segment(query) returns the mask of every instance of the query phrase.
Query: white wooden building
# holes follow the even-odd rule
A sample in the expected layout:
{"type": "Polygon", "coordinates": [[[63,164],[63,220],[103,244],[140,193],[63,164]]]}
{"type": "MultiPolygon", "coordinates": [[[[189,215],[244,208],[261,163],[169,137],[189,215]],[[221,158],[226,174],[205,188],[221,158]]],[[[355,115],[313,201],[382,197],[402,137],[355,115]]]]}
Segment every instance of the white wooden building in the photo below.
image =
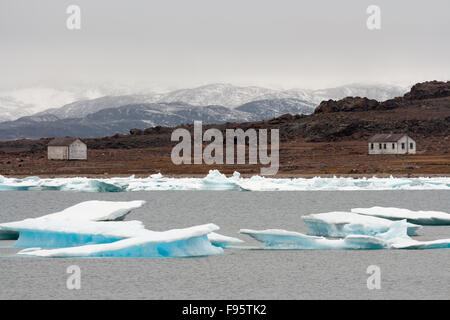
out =
{"type": "Polygon", "coordinates": [[[416,142],[412,138],[405,134],[377,134],[369,139],[368,144],[368,153],[371,154],[416,154],[416,142]]]}
{"type": "Polygon", "coordinates": [[[48,143],[48,160],[87,160],[87,145],[79,139],[75,138],[56,138],[48,143]]]}

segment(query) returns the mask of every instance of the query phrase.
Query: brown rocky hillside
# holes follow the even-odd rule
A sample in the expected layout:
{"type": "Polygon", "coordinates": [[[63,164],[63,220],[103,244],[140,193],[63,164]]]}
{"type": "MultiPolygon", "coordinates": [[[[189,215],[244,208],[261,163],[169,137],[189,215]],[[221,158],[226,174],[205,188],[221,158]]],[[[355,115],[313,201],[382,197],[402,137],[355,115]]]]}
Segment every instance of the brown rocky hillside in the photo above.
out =
{"type": "MultiPolygon", "coordinates": [[[[450,175],[450,82],[431,81],[417,84],[404,96],[381,102],[359,97],[348,97],[337,101],[331,100],[322,102],[312,115],[286,115],[266,121],[245,123],[231,123],[204,126],[204,130],[214,127],[224,131],[228,128],[280,129],[280,173],[290,175],[340,174],[367,175],[379,174],[418,175],[450,175]],[[367,155],[367,139],[375,133],[407,133],[417,141],[417,155],[383,155],[371,156],[367,155]]],[[[45,159],[46,154],[45,150],[49,139],[0,142],[0,175],[54,175],[143,174],[159,172],[166,174],[205,174],[209,169],[217,168],[224,172],[231,173],[235,170],[250,174],[259,173],[258,166],[242,165],[225,165],[221,166],[191,165],[174,166],[169,158],[173,143],[169,140],[174,127],[155,127],[144,130],[130,130],[130,134],[94,139],[84,139],[89,148],[89,160],[84,162],[67,162],[49,161],[45,159]]],[[[192,124],[181,126],[193,131],[192,124]]]]}

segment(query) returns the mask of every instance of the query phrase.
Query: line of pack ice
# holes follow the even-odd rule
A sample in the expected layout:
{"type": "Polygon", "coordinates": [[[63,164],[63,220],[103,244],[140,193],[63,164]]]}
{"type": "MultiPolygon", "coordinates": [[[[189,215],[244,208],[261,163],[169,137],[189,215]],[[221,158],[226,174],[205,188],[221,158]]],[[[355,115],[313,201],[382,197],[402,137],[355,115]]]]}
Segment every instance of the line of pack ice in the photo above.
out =
{"type": "Polygon", "coordinates": [[[312,178],[271,178],[259,176],[254,176],[250,178],[243,178],[237,171],[229,178],[217,170],[211,170],[205,178],[169,178],[157,173],[146,178],[137,178],[133,176],[125,178],[116,178],[94,179],[81,177],[77,178],[60,178],[42,179],[38,177],[31,177],[20,179],[0,176],[0,191],[19,191],[38,190],[45,191],[50,190],[92,192],[119,192],[165,190],[216,190],[225,191],[229,190],[248,191],[304,191],[327,190],[450,190],[450,177],[398,178],[379,178],[375,177],[369,178],[345,178],[341,177],[327,178],[318,177],[312,178]]]}
{"type": "MultiPolygon", "coordinates": [[[[59,212],[36,218],[0,224],[0,239],[15,239],[14,247],[25,249],[18,253],[22,255],[48,257],[186,257],[216,255],[223,253],[224,249],[235,247],[243,242],[239,239],[218,234],[219,227],[212,223],[181,229],[174,229],[166,231],[154,231],[147,229],[141,221],[122,221],[131,211],[145,206],[145,201],[112,202],[108,201],[86,201],[59,212]]],[[[355,208],[348,212],[331,212],[305,215],[300,217],[307,227],[307,234],[291,231],[275,229],[257,230],[241,229],[239,233],[248,235],[261,243],[261,249],[313,249],[317,250],[328,249],[433,249],[450,248],[450,239],[441,239],[430,241],[419,241],[410,237],[419,233],[423,225],[450,225],[450,214],[436,211],[413,211],[401,208],[371,207],[373,208],[355,208]]]]}

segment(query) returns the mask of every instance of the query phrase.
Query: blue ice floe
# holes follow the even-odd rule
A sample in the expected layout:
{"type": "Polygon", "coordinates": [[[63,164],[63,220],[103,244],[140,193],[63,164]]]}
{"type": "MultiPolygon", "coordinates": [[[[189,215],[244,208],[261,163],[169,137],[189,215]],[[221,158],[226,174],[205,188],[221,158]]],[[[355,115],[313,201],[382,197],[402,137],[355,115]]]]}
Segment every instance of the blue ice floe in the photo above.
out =
{"type": "Polygon", "coordinates": [[[141,221],[120,221],[134,209],[141,207],[146,201],[113,202],[107,201],[87,201],[53,214],[31,219],[0,224],[0,233],[15,233],[17,240],[14,244],[16,248],[27,248],[18,254],[47,257],[180,257],[213,255],[223,253],[223,249],[229,245],[243,242],[239,239],[225,236],[215,233],[220,228],[213,224],[201,225],[184,229],[176,229],[160,232],[147,230],[141,221]]]}
{"type": "MultiPolygon", "coordinates": [[[[388,231],[392,223],[391,220],[376,217],[360,215],[356,213],[335,211],[337,212],[330,212],[306,215],[301,217],[308,229],[307,234],[311,235],[329,237],[343,237],[354,234],[365,235],[369,235],[371,236],[388,231]]],[[[408,235],[417,235],[417,231],[423,227],[411,223],[407,223],[407,227],[408,235]]]]}
{"type": "Polygon", "coordinates": [[[390,249],[437,249],[450,248],[450,239],[442,239],[430,241],[418,241],[411,238],[407,235],[407,220],[398,220],[400,221],[395,221],[387,232],[379,234],[374,237],[384,240],[388,244],[390,249]]]}
{"type": "Polygon", "coordinates": [[[435,211],[414,211],[402,208],[388,207],[382,207],[376,206],[369,208],[354,208],[350,210],[353,212],[362,215],[377,217],[393,220],[400,220],[405,219],[410,222],[421,225],[450,225],[450,214],[445,212],[435,211]]]}
{"type": "Polygon", "coordinates": [[[450,177],[393,178],[345,178],[341,177],[325,178],[318,177],[312,178],[269,178],[258,176],[254,176],[250,178],[243,178],[237,171],[229,178],[217,170],[211,170],[205,178],[169,178],[157,173],[146,178],[137,178],[133,176],[125,178],[116,178],[94,179],[80,177],[76,178],[63,178],[43,179],[36,177],[29,177],[23,179],[0,177],[0,191],[52,190],[90,192],[119,192],[165,190],[217,190],[224,191],[228,190],[247,191],[309,191],[332,190],[440,190],[450,190],[450,177]]]}
{"type": "Polygon", "coordinates": [[[343,239],[329,239],[319,236],[313,236],[300,233],[278,229],[257,230],[245,229],[241,229],[239,233],[246,234],[260,242],[262,242],[267,249],[301,249],[305,250],[342,249],[381,249],[386,248],[386,243],[383,241],[371,236],[359,235],[352,235],[348,236],[343,239]]]}
{"type": "Polygon", "coordinates": [[[20,251],[18,255],[24,255],[42,257],[122,257],[145,258],[189,257],[193,257],[215,255],[223,253],[223,249],[219,247],[212,245],[207,236],[210,233],[219,229],[215,224],[207,224],[184,229],[176,229],[163,232],[155,232],[148,230],[141,235],[121,240],[108,243],[86,245],[66,248],[52,249],[29,249],[20,251]]]}
{"type": "Polygon", "coordinates": [[[450,239],[443,239],[431,241],[418,241],[410,238],[407,233],[408,227],[406,220],[399,220],[391,223],[387,231],[372,235],[358,234],[351,234],[339,239],[330,239],[320,236],[307,235],[301,233],[277,229],[259,230],[241,229],[239,233],[246,234],[255,239],[263,244],[265,249],[286,249],[309,250],[328,250],[385,249],[435,249],[450,248],[450,239]]]}

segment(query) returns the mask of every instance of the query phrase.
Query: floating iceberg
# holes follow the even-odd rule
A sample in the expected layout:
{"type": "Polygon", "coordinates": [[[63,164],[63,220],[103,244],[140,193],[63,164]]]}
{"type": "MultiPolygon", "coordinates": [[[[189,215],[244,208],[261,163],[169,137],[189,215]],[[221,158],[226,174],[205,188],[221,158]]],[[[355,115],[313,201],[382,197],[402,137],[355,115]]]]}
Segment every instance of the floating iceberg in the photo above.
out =
{"type": "Polygon", "coordinates": [[[0,191],[53,190],[91,192],[119,192],[165,190],[227,190],[250,191],[300,191],[333,190],[435,190],[439,189],[450,190],[450,177],[414,178],[362,178],[358,179],[350,178],[323,178],[319,177],[311,178],[296,178],[292,179],[280,178],[269,178],[258,176],[254,176],[250,178],[243,178],[236,172],[230,177],[225,176],[217,170],[211,170],[205,178],[168,178],[158,174],[152,175],[146,178],[137,178],[133,176],[126,178],[110,178],[100,179],[78,178],[65,178],[43,179],[36,177],[30,177],[22,179],[0,177],[0,191]]]}
{"type": "Polygon", "coordinates": [[[202,187],[203,190],[214,190],[225,191],[230,190],[243,191],[247,190],[243,188],[239,185],[240,178],[240,174],[236,172],[229,178],[222,174],[217,170],[210,170],[209,174],[205,178],[201,179],[202,187]]]}
{"type": "Polygon", "coordinates": [[[377,237],[382,239],[387,242],[390,248],[395,249],[435,249],[450,248],[450,239],[442,239],[430,241],[418,241],[410,238],[407,234],[407,224],[406,220],[401,220],[399,221],[395,221],[387,232],[377,235],[377,237]]]}
{"type": "Polygon", "coordinates": [[[26,226],[28,228],[36,226],[42,226],[46,225],[48,221],[59,221],[60,224],[65,225],[73,225],[74,222],[85,221],[118,221],[122,220],[133,210],[143,206],[146,201],[132,201],[124,202],[102,201],[86,201],[65,209],[63,211],[39,217],[40,218],[28,219],[12,223],[0,224],[0,240],[15,240],[19,236],[18,231],[22,226],[26,226]]]}
{"type": "Polygon", "coordinates": [[[176,257],[194,257],[211,255],[215,255],[223,253],[223,249],[212,245],[207,236],[210,233],[219,229],[215,224],[209,224],[183,229],[176,229],[163,232],[155,232],[147,230],[144,234],[139,236],[108,243],[88,245],[56,249],[29,249],[21,251],[17,254],[42,257],[128,257],[151,258],[176,257]]]}
{"type": "MultiPolygon", "coordinates": [[[[129,238],[144,238],[149,235],[154,236],[158,232],[147,230],[141,221],[109,222],[74,221],[60,220],[48,220],[44,222],[37,219],[28,219],[23,221],[1,224],[2,228],[7,231],[14,230],[20,234],[18,240],[14,243],[14,247],[21,248],[39,247],[42,248],[63,248],[94,244],[110,243],[129,238]]],[[[242,243],[243,241],[239,239],[225,236],[212,232],[220,229],[214,225],[208,225],[211,230],[207,235],[207,238],[213,246],[225,248],[230,244],[242,243]]]]}
{"type": "Polygon", "coordinates": [[[300,249],[305,250],[342,249],[346,250],[353,249],[380,249],[387,248],[387,243],[384,241],[371,236],[357,235],[352,235],[348,236],[343,239],[328,239],[324,237],[307,235],[301,233],[283,230],[275,229],[262,230],[262,231],[246,229],[241,229],[240,233],[249,235],[251,237],[264,244],[265,248],[276,249],[300,249]]]}
{"type": "Polygon", "coordinates": [[[444,239],[432,241],[419,241],[411,239],[407,234],[408,226],[406,220],[400,220],[392,223],[386,232],[377,234],[373,236],[367,235],[359,235],[355,234],[349,235],[342,239],[328,239],[324,237],[307,235],[300,233],[277,229],[259,230],[241,229],[240,232],[249,236],[264,244],[264,249],[287,249],[310,250],[335,250],[339,249],[343,250],[368,249],[433,249],[450,248],[450,239],[444,239]]]}
{"type": "Polygon", "coordinates": [[[152,231],[145,228],[141,221],[120,221],[134,209],[141,207],[146,201],[113,202],[107,201],[86,201],[59,212],[32,219],[0,224],[0,234],[15,234],[17,240],[13,247],[26,248],[18,254],[47,257],[180,257],[213,255],[222,253],[224,248],[231,244],[243,242],[239,239],[225,236],[215,233],[220,228],[213,224],[202,225],[184,229],[177,229],[161,232],[152,231]]]}
{"type": "MultiPolygon", "coordinates": [[[[354,234],[371,236],[388,231],[393,222],[390,220],[376,217],[366,216],[350,212],[326,212],[328,213],[309,214],[311,215],[302,216],[301,218],[308,228],[307,234],[312,235],[328,237],[337,237],[339,238],[354,234]]],[[[410,223],[407,224],[408,235],[416,235],[418,230],[422,228],[421,226],[410,223]]]]}
{"type": "Polygon", "coordinates": [[[392,220],[399,220],[406,219],[410,222],[421,225],[450,225],[450,214],[445,212],[435,211],[414,211],[406,209],[401,208],[389,207],[377,207],[365,208],[357,208],[351,209],[352,212],[364,215],[370,216],[379,217],[392,220]]]}

